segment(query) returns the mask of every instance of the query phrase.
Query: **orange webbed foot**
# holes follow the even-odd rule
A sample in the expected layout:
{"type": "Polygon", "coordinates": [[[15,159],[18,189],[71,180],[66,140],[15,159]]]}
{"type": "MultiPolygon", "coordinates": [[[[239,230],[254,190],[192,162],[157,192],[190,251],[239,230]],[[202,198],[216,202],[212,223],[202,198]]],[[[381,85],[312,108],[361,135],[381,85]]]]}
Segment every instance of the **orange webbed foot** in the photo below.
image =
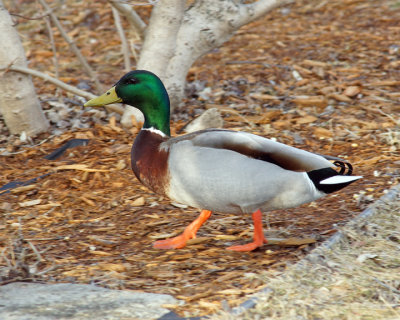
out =
{"type": "Polygon", "coordinates": [[[242,245],[238,245],[229,247],[226,249],[241,252],[245,252],[252,251],[259,247],[260,247],[265,243],[267,243],[267,240],[264,235],[262,228],[262,214],[260,210],[256,210],[252,215],[254,227],[254,241],[250,243],[242,245]]]}
{"type": "Polygon", "coordinates": [[[182,248],[186,246],[186,242],[191,238],[185,238],[184,234],[181,234],[181,235],[171,238],[163,240],[159,240],[155,242],[154,241],[153,247],[157,249],[178,249],[182,248]]]}
{"type": "Polygon", "coordinates": [[[210,217],[212,212],[208,210],[202,210],[198,218],[186,227],[184,231],[181,235],[168,239],[156,241],[153,245],[154,248],[161,249],[179,249],[185,247],[188,240],[196,238],[196,234],[199,229],[204,222],[210,217]]]}

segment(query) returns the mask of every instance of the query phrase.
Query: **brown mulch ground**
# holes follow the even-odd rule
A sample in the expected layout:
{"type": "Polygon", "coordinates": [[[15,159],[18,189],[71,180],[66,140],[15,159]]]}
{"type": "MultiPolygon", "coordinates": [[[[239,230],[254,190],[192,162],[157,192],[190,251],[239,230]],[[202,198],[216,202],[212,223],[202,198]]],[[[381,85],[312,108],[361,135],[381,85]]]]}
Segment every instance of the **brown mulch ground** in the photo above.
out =
{"type": "MultiPolygon", "coordinates": [[[[115,288],[170,294],[189,303],[177,309],[182,315],[206,314],[220,307],[225,299],[232,307],[245,299],[245,295],[261,288],[264,284],[254,275],[265,269],[283,270],[287,264],[299,260],[316,245],[303,242],[289,246],[270,244],[253,253],[237,253],[224,250],[227,246],[248,241],[252,234],[250,217],[216,214],[198,231],[199,238],[184,249],[166,251],[154,250],[151,245],[155,240],[175,235],[197,216],[198,210],[177,207],[139,184],[129,168],[130,146],[138,129],[126,130],[106,116],[93,122],[90,113],[83,111],[77,98],[65,93],[56,92],[56,88],[35,79],[35,84],[43,100],[56,97],[71,110],[66,120],[77,114],[89,128],[73,129],[52,124],[61,133],[56,136],[48,134],[34,139],[35,147],[28,146],[2,129],[0,166],[1,170],[0,186],[16,180],[24,181],[52,172],[31,185],[0,194],[0,266],[0,276],[3,282],[27,279],[50,282],[55,281],[89,283],[115,288]],[[89,146],[68,150],[63,157],[53,162],[42,158],[71,138],[87,138],[91,140],[89,146]]],[[[199,60],[189,73],[191,85],[184,109],[173,115],[172,132],[179,132],[187,120],[208,108],[217,107],[223,114],[226,128],[248,131],[315,152],[343,157],[351,161],[357,175],[363,175],[364,179],[335,194],[313,203],[285,211],[275,211],[266,214],[266,235],[272,238],[313,238],[319,243],[333,234],[336,228],[361,212],[365,206],[399,180],[400,42],[400,11],[398,1],[307,1],[303,0],[243,28],[223,47],[199,60]]],[[[70,34],[98,72],[105,87],[112,85],[122,74],[122,60],[110,10],[105,1],[83,3],[71,0],[57,12],[70,34]]],[[[54,73],[51,50],[43,20],[20,20],[18,25],[32,68],[54,73]]],[[[55,31],[60,77],[74,85],[89,82],[59,34],[55,31]]],[[[19,1],[21,13],[28,16],[37,10],[27,1],[19,1]]],[[[48,101],[42,104],[47,111],[51,110],[48,101]]],[[[147,7],[138,7],[143,13],[147,7]]]]}

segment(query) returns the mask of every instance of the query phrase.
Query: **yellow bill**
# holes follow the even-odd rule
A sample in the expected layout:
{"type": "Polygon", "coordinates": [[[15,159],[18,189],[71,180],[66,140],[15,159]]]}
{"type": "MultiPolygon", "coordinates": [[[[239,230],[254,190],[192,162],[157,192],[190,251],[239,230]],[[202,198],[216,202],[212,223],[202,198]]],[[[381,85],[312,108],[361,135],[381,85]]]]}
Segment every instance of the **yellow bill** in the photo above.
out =
{"type": "Polygon", "coordinates": [[[84,104],[84,107],[98,107],[106,105],[113,103],[122,102],[122,99],[118,97],[115,90],[115,86],[114,86],[101,96],[94,98],[90,100],[84,104]]]}

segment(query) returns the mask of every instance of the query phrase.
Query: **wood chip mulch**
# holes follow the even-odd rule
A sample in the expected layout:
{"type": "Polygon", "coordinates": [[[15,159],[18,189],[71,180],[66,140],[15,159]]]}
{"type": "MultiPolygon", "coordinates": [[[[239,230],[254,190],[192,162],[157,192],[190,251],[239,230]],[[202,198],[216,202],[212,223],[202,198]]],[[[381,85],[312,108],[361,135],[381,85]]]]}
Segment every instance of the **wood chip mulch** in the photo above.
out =
{"type": "MultiPolygon", "coordinates": [[[[224,250],[227,246],[248,242],[252,235],[251,217],[214,213],[211,218],[200,230],[197,237],[185,249],[164,251],[151,248],[154,241],[179,234],[197,215],[199,210],[183,207],[149,191],[136,180],[130,168],[130,147],[139,129],[123,130],[113,116],[101,121],[90,121],[90,128],[65,130],[58,136],[47,134],[35,139],[33,147],[20,142],[18,137],[9,136],[3,126],[0,148],[8,152],[0,158],[0,187],[9,183],[39,178],[32,183],[0,192],[0,280],[4,283],[20,280],[55,282],[93,283],[111,288],[170,294],[187,302],[183,307],[168,306],[183,316],[209,314],[225,305],[234,306],[245,300],[247,295],[265,286],[256,275],[265,269],[283,271],[287,265],[297,261],[318,244],[336,232],[336,228],[355,216],[393,184],[398,183],[400,170],[400,89],[400,25],[400,10],[396,1],[307,1],[303,0],[273,13],[243,28],[224,46],[199,60],[189,72],[189,94],[184,107],[172,116],[172,133],[177,134],[187,121],[207,108],[217,107],[223,115],[226,128],[251,132],[311,151],[346,158],[353,164],[356,173],[364,178],[339,192],[313,203],[296,208],[265,213],[265,232],[271,243],[252,253],[238,253],[224,250]],[[90,139],[89,145],[67,150],[61,158],[51,161],[43,158],[72,138],[90,139]],[[202,85],[210,89],[197,92],[194,85],[202,85]]],[[[101,73],[105,87],[113,84],[122,74],[122,60],[110,8],[102,1],[85,3],[69,0],[63,11],[64,17],[79,46],[101,73]],[[78,12],[87,12],[86,19],[71,19],[78,12]],[[93,27],[100,23],[103,27],[95,32],[93,27]]],[[[31,60],[31,68],[51,72],[54,68],[44,52],[43,43],[46,39],[44,21],[20,21],[20,29],[31,60]]],[[[61,75],[73,84],[87,79],[71,53],[65,47],[59,57],[61,75]]],[[[73,97],[35,79],[40,96],[57,96],[60,100],[73,97]]],[[[29,1],[20,1],[23,9],[29,12],[29,1]]],[[[56,33],[56,43],[62,46],[60,35],[56,33]]],[[[44,109],[49,110],[50,106],[44,102],[44,109]]]]}

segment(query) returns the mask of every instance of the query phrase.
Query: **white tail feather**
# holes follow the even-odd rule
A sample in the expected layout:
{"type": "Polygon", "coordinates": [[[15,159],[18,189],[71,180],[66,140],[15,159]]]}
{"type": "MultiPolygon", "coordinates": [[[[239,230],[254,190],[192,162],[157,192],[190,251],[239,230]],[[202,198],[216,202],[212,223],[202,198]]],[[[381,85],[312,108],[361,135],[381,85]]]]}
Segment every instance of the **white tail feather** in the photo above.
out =
{"type": "Polygon", "coordinates": [[[361,176],[349,176],[337,175],[323,180],[319,183],[322,184],[338,184],[351,182],[359,179],[363,177],[361,176]]]}

